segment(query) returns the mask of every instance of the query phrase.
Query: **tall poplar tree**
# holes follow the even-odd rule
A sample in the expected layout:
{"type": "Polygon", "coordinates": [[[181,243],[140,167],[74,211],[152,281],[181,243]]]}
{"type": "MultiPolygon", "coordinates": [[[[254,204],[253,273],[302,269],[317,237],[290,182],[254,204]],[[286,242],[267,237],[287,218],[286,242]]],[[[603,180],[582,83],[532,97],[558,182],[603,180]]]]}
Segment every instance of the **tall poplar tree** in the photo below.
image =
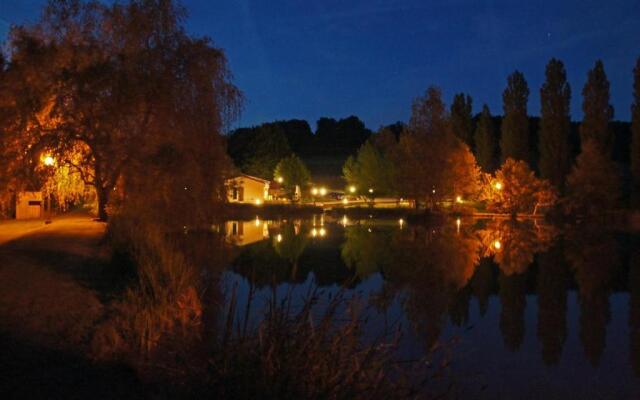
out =
{"type": "Polygon", "coordinates": [[[454,96],[454,98],[450,108],[450,118],[451,128],[454,134],[458,137],[471,148],[473,148],[473,130],[472,107],[472,98],[467,94],[459,93],[454,96]]]}
{"type": "Polygon", "coordinates": [[[546,179],[558,189],[563,190],[565,177],[569,173],[571,164],[570,155],[569,138],[571,126],[570,121],[570,107],[571,89],[566,77],[566,73],[563,63],[554,58],[548,62],[545,73],[546,80],[540,90],[541,112],[539,143],[540,158],[539,167],[541,176],[546,179]]]}
{"type": "Polygon", "coordinates": [[[580,126],[580,132],[581,142],[584,143],[589,139],[593,139],[608,158],[611,154],[613,143],[613,134],[610,128],[609,123],[614,115],[613,107],[609,104],[610,96],[610,84],[607,78],[602,61],[597,60],[593,69],[589,70],[587,81],[582,91],[583,99],[582,109],[584,114],[583,120],[580,126]]]}
{"type": "Polygon", "coordinates": [[[637,60],[633,73],[634,73],[633,94],[633,103],[631,107],[632,118],[632,123],[631,127],[632,133],[631,156],[631,170],[636,188],[640,188],[640,56],[637,60]]]}
{"type": "Polygon", "coordinates": [[[476,157],[478,164],[484,172],[492,173],[495,169],[495,158],[497,145],[496,140],[493,121],[488,106],[485,104],[479,118],[475,132],[474,139],[476,147],[476,157]]]}
{"type": "Polygon", "coordinates": [[[529,89],[524,76],[521,72],[516,71],[508,77],[508,83],[506,88],[503,93],[503,102],[504,118],[502,122],[500,146],[501,150],[501,158],[503,162],[509,158],[529,162],[529,123],[527,113],[527,105],[529,93],[529,89]]]}

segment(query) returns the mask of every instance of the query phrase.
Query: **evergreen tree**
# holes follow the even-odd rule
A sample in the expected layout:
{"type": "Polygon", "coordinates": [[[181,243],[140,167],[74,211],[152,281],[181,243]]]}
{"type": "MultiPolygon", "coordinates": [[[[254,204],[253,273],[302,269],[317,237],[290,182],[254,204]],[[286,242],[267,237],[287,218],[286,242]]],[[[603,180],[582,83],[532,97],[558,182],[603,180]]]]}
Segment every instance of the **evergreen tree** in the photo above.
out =
{"type": "Polygon", "coordinates": [[[488,106],[485,104],[479,118],[474,137],[476,149],[476,156],[478,164],[484,172],[492,173],[495,168],[496,140],[493,121],[488,106]]]}
{"type": "Polygon", "coordinates": [[[450,110],[450,122],[453,133],[472,149],[473,147],[473,130],[472,107],[472,99],[470,96],[463,93],[455,94],[450,110]]]}
{"type": "Polygon", "coordinates": [[[640,188],[640,57],[639,57],[633,72],[634,73],[633,96],[633,103],[631,108],[632,118],[632,124],[631,128],[632,132],[631,155],[631,170],[636,188],[640,188]]]}
{"type": "Polygon", "coordinates": [[[541,115],[539,141],[540,160],[539,164],[540,174],[559,190],[563,189],[565,177],[570,171],[570,158],[569,137],[571,128],[570,113],[570,104],[571,90],[566,78],[566,73],[563,63],[556,59],[551,59],[547,65],[545,73],[547,79],[540,90],[541,108],[541,115]]]}
{"type": "Polygon", "coordinates": [[[508,84],[503,93],[503,103],[504,117],[501,128],[501,135],[500,146],[502,163],[509,158],[529,162],[529,122],[527,114],[527,105],[529,93],[529,89],[523,73],[516,71],[508,77],[508,84]]]}
{"type": "Polygon", "coordinates": [[[598,60],[595,64],[594,68],[589,71],[587,81],[582,91],[583,99],[582,109],[584,114],[583,121],[580,127],[580,134],[582,143],[594,138],[595,142],[608,158],[611,154],[613,143],[613,135],[611,130],[609,124],[614,115],[613,107],[609,104],[610,96],[609,90],[610,84],[606,75],[602,61],[598,60]]]}

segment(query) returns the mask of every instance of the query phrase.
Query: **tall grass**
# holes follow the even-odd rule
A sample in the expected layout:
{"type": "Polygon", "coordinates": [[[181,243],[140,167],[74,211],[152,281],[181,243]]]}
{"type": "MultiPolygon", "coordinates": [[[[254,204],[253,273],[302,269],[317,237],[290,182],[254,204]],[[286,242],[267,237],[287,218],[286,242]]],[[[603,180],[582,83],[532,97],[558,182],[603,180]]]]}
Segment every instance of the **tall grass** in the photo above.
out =
{"type": "MultiPolygon", "coordinates": [[[[278,302],[273,292],[262,319],[254,329],[247,329],[247,320],[237,320],[236,299],[237,295],[234,289],[226,311],[225,325],[217,349],[212,355],[209,386],[218,398],[253,398],[272,399],[289,398],[322,399],[411,398],[426,395],[424,377],[428,375],[428,364],[425,359],[403,362],[396,357],[401,334],[399,328],[393,335],[370,341],[364,337],[366,321],[359,300],[346,298],[341,292],[332,298],[312,289],[296,310],[291,293],[278,302]],[[320,304],[322,300],[328,300],[327,304],[320,304]]],[[[251,292],[247,307],[252,303],[251,292]]],[[[249,312],[244,312],[244,318],[248,318],[249,312]]]]}
{"type": "Polygon", "coordinates": [[[121,300],[115,301],[112,305],[111,317],[100,326],[94,338],[94,352],[98,357],[121,356],[138,359],[150,356],[163,337],[178,334],[192,336],[199,331],[198,327],[201,323],[202,305],[200,300],[197,271],[186,260],[180,251],[174,247],[168,235],[150,224],[141,224],[115,219],[110,224],[110,234],[115,252],[120,254],[119,260],[128,259],[135,268],[136,283],[126,290],[121,300]]]}

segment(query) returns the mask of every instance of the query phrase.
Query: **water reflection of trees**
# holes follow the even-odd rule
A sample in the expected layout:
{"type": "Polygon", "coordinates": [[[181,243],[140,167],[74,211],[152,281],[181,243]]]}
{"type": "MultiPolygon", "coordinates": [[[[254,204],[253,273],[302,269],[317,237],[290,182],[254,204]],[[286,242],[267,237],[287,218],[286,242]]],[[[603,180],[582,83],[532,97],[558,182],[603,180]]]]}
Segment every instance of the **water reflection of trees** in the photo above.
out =
{"type": "Polygon", "coordinates": [[[557,243],[548,252],[540,254],[538,261],[537,291],[538,315],[537,336],[541,343],[542,358],[545,364],[553,365],[559,362],[567,333],[566,321],[567,313],[567,291],[569,283],[569,275],[562,250],[561,243],[557,243]]]}
{"type": "Polygon", "coordinates": [[[557,230],[550,225],[538,223],[534,221],[496,220],[487,222],[485,226],[477,231],[483,246],[483,256],[493,256],[495,261],[505,275],[520,274],[525,272],[532,263],[535,254],[547,250],[557,235],[557,230]]]}
{"type": "Polygon", "coordinates": [[[579,330],[579,336],[584,348],[585,354],[594,367],[599,364],[606,342],[606,327],[610,319],[610,313],[609,296],[614,276],[620,266],[620,250],[619,245],[612,233],[593,228],[569,231],[566,235],[565,255],[568,262],[574,273],[574,277],[578,287],[580,307],[579,330]]]}
{"type": "MultiPolygon", "coordinates": [[[[310,271],[323,276],[323,284],[356,285],[379,271],[384,279],[383,287],[371,296],[371,304],[382,314],[396,299],[400,299],[406,318],[428,349],[436,345],[447,322],[463,327],[470,322],[470,302],[476,297],[480,316],[485,316],[491,296],[496,296],[500,303],[499,327],[502,334],[505,348],[515,352],[521,347],[525,334],[525,313],[528,293],[536,293],[537,311],[536,335],[541,347],[541,358],[546,365],[554,365],[560,361],[567,336],[568,291],[576,287],[580,307],[579,336],[586,356],[594,366],[598,364],[605,347],[606,329],[610,316],[609,298],[623,259],[619,240],[611,233],[593,229],[577,229],[564,233],[559,241],[558,229],[533,221],[508,221],[504,220],[462,224],[450,223],[436,227],[414,224],[397,225],[366,223],[348,226],[344,228],[332,227],[332,237],[318,240],[289,225],[283,225],[277,238],[247,247],[233,263],[234,269],[258,284],[269,285],[275,282],[303,282],[310,271]]],[[[629,317],[631,361],[640,372],[640,292],[640,268],[635,265],[640,257],[636,254],[631,257],[628,280],[630,294],[629,317]]]]}
{"type": "Polygon", "coordinates": [[[394,234],[394,231],[387,229],[376,229],[364,224],[347,227],[345,229],[345,239],[341,249],[341,257],[347,267],[355,271],[355,273],[360,279],[364,279],[372,274],[390,266],[394,262],[393,249],[391,245],[394,234]]]}
{"type": "Polygon", "coordinates": [[[436,345],[451,306],[463,315],[458,319],[465,319],[467,305],[463,302],[469,298],[464,295],[458,298],[463,304],[455,304],[456,295],[467,283],[471,277],[480,258],[480,242],[474,234],[464,231],[458,232],[455,228],[447,226],[435,229],[417,225],[401,232],[393,243],[395,251],[394,263],[385,271],[385,278],[402,288],[406,294],[405,311],[415,330],[423,339],[427,349],[436,345]]]}

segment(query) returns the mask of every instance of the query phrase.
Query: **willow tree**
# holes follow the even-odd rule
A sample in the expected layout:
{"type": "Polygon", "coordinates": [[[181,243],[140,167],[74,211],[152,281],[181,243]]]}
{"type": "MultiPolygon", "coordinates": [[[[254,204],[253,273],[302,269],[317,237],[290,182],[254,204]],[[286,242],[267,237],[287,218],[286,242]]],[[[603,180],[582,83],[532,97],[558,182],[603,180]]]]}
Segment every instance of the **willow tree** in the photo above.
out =
{"type": "Polygon", "coordinates": [[[569,137],[571,128],[570,115],[570,104],[571,90],[566,77],[566,73],[563,63],[556,59],[551,59],[547,65],[545,73],[546,79],[540,90],[541,112],[539,143],[540,159],[539,163],[540,175],[547,180],[559,190],[563,188],[565,177],[569,172],[571,164],[570,155],[569,137]]]}
{"type": "Polygon", "coordinates": [[[589,70],[587,80],[583,88],[582,93],[583,99],[582,108],[584,115],[583,120],[580,126],[580,133],[582,144],[592,139],[608,158],[611,154],[613,143],[613,133],[610,128],[609,123],[614,116],[614,112],[613,108],[610,104],[610,84],[607,78],[602,61],[597,60],[593,69],[589,70]]]}
{"type": "MultiPolygon", "coordinates": [[[[231,83],[224,54],[206,39],[190,37],[183,29],[185,11],[169,0],[133,0],[108,6],[98,2],[62,1],[50,0],[40,21],[33,25],[13,28],[10,38],[11,61],[8,73],[11,82],[10,95],[16,104],[12,134],[20,144],[27,160],[46,147],[55,151],[57,159],[82,173],[86,184],[95,187],[100,219],[106,219],[111,193],[126,192],[126,201],[146,203],[142,210],[151,210],[152,200],[166,204],[170,199],[196,204],[205,204],[223,195],[223,173],[226,168],[224,146],[219,134],[224,124],[236,114],[240,94],[231,83]],[[80,144],[89,149],[78,163],[68,157],[69,150],[80,144]]],[[[185,210],[192,214],[200,212],[195,207],[185,210]]]]}
{"type": "Polygon", "coordinates": [[[527,105],[529,93],[529,89],[524,76],[521,72],[516,71],[508,77],[507,86],[503,93],[503,104],[504,116],[501,127],[501,135],[500,146],[502,163],[509,158],[529,162],[529,124],[527,112],[527,105]]]}

